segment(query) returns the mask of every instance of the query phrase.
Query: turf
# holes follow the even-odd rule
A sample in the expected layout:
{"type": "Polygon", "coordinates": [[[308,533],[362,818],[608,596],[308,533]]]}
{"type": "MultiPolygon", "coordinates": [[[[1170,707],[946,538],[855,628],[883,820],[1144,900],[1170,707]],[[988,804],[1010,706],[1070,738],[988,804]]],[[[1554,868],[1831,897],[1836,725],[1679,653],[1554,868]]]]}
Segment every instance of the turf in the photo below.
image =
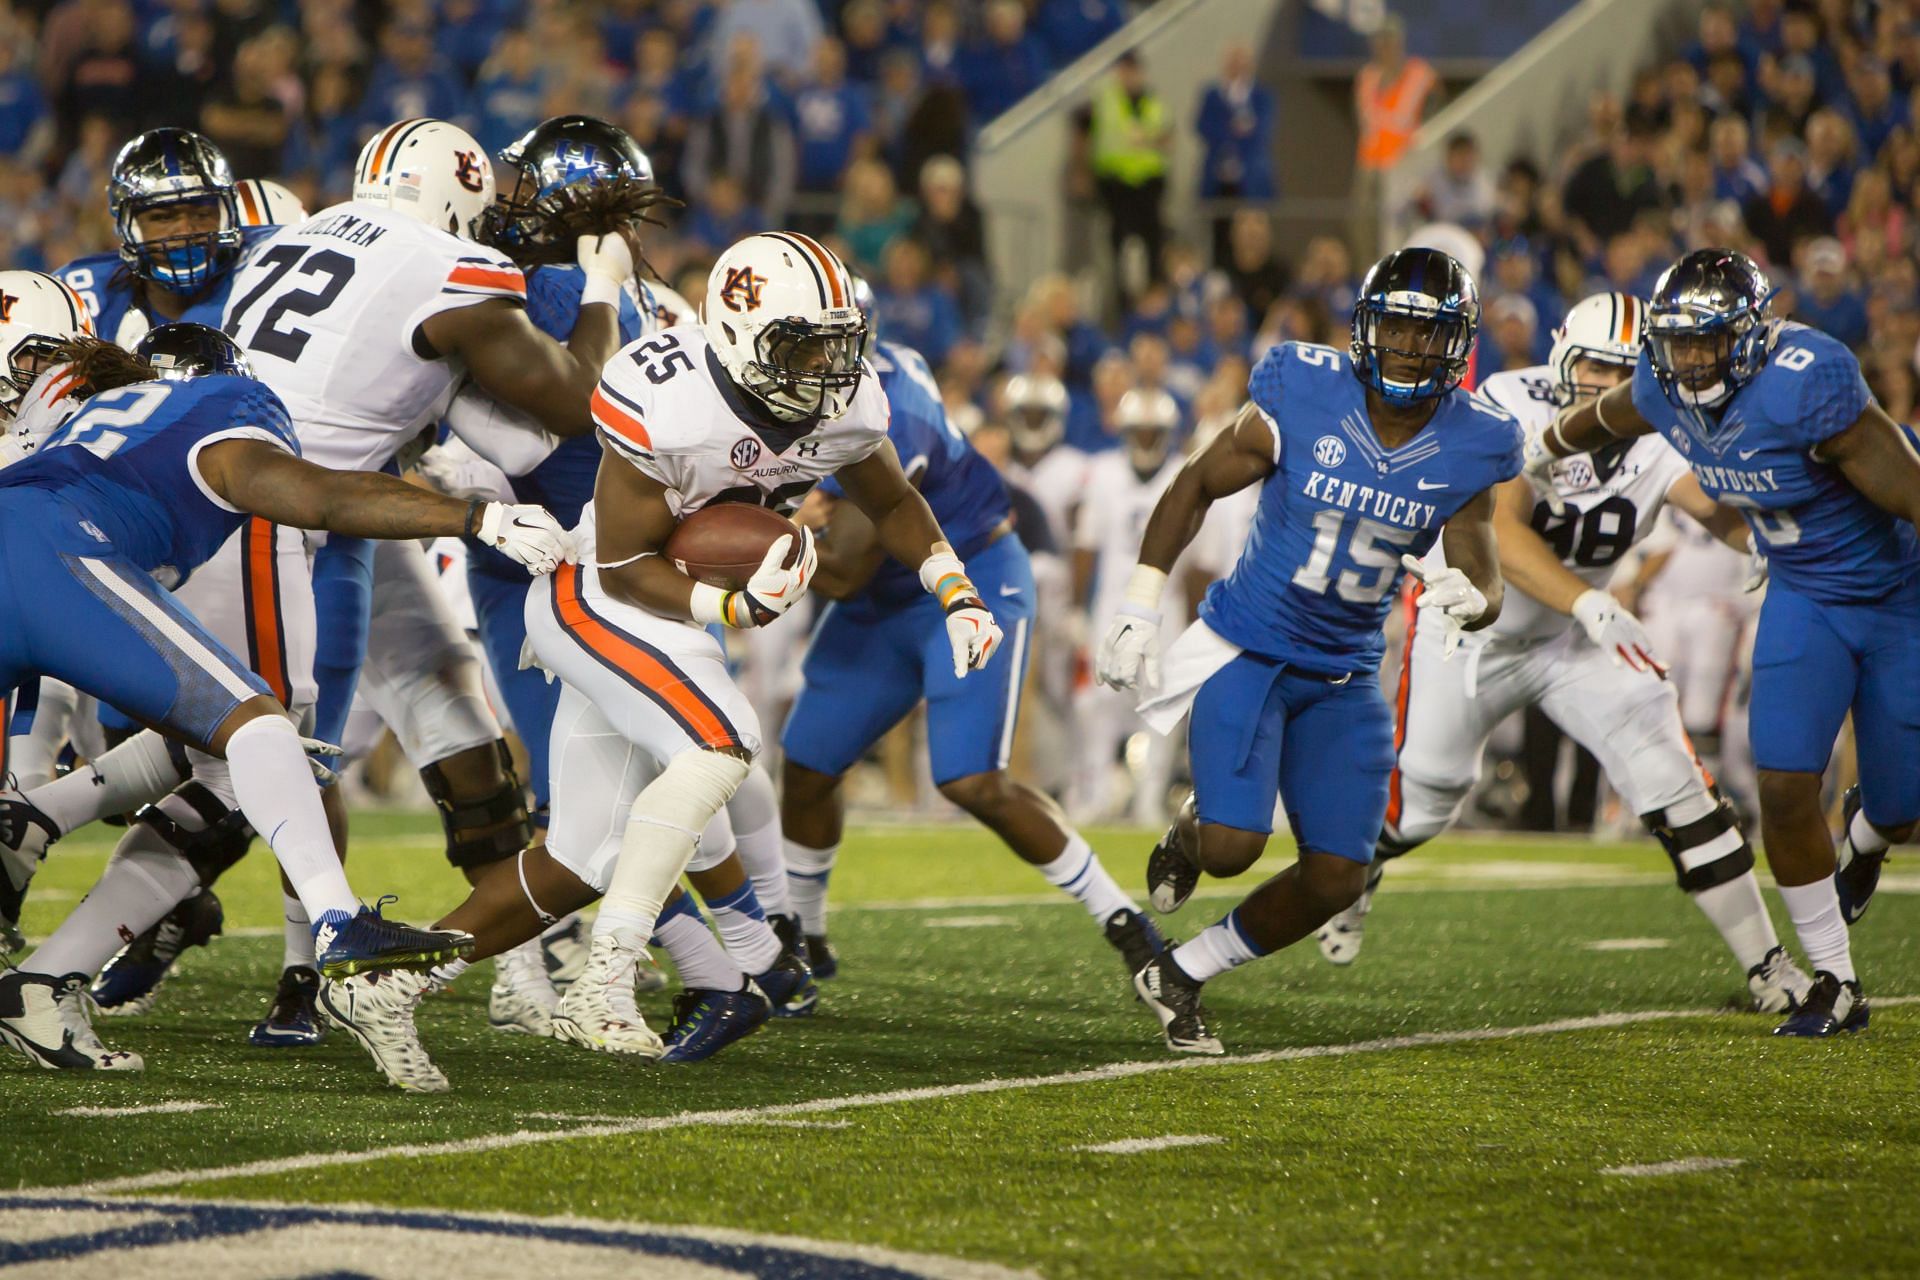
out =
{"type": "MultiPolygon", "coordinates": [[[[1307,944],[1209,985],[1218,1030],[1236,1055],[1663,1009],[1688,1015],[1597,1029],[1246,1063],[1202,1064],[1070,1083],[825,1109],[786,1118],[845,1127],[692,1124],[451,1155],[376,1160],[168,1185],[169,1194],[473,1209],[726,1226],[915,1250],[1031,1268],[1044,1275],[1322,1275],[1915,1274],[1910,1189],[1920,1169],[1920,1109],[1913,1103],[1920,1006],[1882,1004],[1867,1035],[1822,1045],[1771,1040],[1768,1019],[1731,1012],[1745,984],[1651,847],[1457,840],[1408,858],[1388,876],[1358,965],[1334,971],[1307,944]],[[1743,1161],[1734,1168],[1642,1178],[1600,1171],[1694,1157],[1743,1161]],[[1094,1154],[1075,1147],[1173,1134],[1223,1141],[1135,1154],[1094,1154]],[[1665,945],[1596,952],[1587,943],[1657,939],[1665,945]]],[[[345,1037],[308,1052],[258,1052],[242,1042],[279,965],[278,896],[267,859],[254,855],[220,885],[233,935],[189,956],[148,1019],[99,1021],[103,1036],[148,1058],[143,1077],[99,1079],[0,1068],[0,1185],[41,1188],[287,1157],[606,1123],[1086,1070],[1108,1064],[1171,1062],[1091,922],[981,834],[961,828],[871,828],[852,837],[836,877],[833,932],[845,965],[814,1020],[777,1023],[703,1068],[644,1067],[487,1029],[483,971],[422,1010],[422,1037],[456,1085],[450,1096],[417,1099],[387,1089],[345,1037]],[[81,1118],[56,1111],[165,1102],[216,1102],[217,1112],[81,1118]]],[[[363,892],[397,891],[402,917],[428,919],[459,896],[428,819],[361,817],[351,873],[363,892]]],[[[1920,994],[1920,906],[1889,892],[1854,936],[1870,995],[1920,994]]],[[[29,899],[28,932],[48,930],[96,873],[108,845],[100,838],[60,848],[29,899]]],[[[1136,885],[1150,836],[1111,832],[1096,841],[1121,882],[1136,885]]],[[[1196,900],[1169,927],[1190,935],[1232,899],[1196,900]]]]}

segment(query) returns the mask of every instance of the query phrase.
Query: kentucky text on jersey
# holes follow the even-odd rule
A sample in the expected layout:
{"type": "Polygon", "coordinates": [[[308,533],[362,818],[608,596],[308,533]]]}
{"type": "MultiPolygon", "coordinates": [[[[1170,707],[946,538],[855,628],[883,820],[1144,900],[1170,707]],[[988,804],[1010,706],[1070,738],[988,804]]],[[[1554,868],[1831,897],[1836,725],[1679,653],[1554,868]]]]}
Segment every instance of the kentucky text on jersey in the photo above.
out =
{"type": "Polygon", "coordinates": [[[1340,480],[1314,470],[1303,486],[1304,495],[1337,507],[1400,525],[1424,529],[1432,528],[1440,510],[1436,504],[1415,501],[1389,491],[1348,480],[1340,480]]]}
{"type": "Polygon", "coordinates": [[[1782,489],[1771,468],[1754,471],[1695,463],[1694,472],[1706,488],[1741,493],[1777,493],[1782,489]]]}

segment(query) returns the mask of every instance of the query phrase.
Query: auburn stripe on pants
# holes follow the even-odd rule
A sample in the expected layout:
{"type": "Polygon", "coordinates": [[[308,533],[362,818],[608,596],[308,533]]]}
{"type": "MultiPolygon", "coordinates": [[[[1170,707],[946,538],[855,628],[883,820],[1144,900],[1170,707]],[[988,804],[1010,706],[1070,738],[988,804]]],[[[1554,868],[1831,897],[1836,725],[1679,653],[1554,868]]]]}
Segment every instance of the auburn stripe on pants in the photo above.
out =
{"type": "Polygon", "coordinates": [[[556,617],[563,631],[604,666],[644,694],[679,724],[692,740],[710,748],[727,749],[746,745],[720,708],[659,649],[615,627],[594,612],[582,593],[580,567],[563,563],[553,576],[556,617]]]}
{"type": "Polygon", "coordinates": [[[290,705],[292,693],[288,668],[277,559],[277,526],[261,517],[251,516],[243,532],[245,540],[242,551],[243,589],[249,667],[265,681],[283,706],[290,705]]]}

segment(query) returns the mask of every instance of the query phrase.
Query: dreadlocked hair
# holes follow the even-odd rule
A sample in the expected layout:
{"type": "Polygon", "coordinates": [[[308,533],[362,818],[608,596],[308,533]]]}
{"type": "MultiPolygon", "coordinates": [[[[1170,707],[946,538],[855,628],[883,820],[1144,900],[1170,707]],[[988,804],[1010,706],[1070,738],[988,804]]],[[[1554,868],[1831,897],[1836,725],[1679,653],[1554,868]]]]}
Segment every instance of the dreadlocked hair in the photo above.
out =
{"type": "Polygon", "coordinates": [[[159,372],[147,360],[108,341],[91,336],[74,336],[61,343],[53,355],[53,362],[67,365],[73,388],[68,394],[73,398],[82,399],[131,384],[156,380],[159,372]]]}
{"type": "MultiPolygon", "coordinates": [[[[534,202],[527,211],[537,220],[537,228],[527,243],[512,254],[522,266],[569,264],[575,262],[575,243],[580,236],[608,234],[649,224],[663,227],[667,225],[653,210],[685,207],[683,203],[667,195],[658,184],[629,178],[617,178],[609,182],[566,187],[534,202]]],[[[636,265],[655,278],[661,278],[643,253],[636,253],[636,265]]]]}

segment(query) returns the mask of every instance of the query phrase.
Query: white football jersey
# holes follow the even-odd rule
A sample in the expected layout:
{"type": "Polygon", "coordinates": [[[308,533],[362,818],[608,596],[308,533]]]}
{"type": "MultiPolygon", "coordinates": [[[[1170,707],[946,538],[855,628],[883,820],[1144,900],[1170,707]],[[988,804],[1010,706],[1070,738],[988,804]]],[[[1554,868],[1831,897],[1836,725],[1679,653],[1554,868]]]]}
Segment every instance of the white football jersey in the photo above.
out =
{"type": "Polygon", "coordinates": [[[346,470],[379,470],[402,447],[443,415],[465,371],[459,361],[438,356],[420,331],[425,321],[444,312],[498,298],[525,300],[526,286],[521,270],[500,253],[385,209],[346,202],[277,232],[254,248],[236,273],[223,325],[245,349],[253,370],[287,405],[305,456],[318,464],[346,470]]]}
{"type": "Polygon", "coordinates": [[[687,323],[625,346],[607,365],[590,403],[599,438],[617,454],[666,487],[668,505],[677,519],[716,502],[748,502],[791,515],[818,481],[869,456],[886,442],[890,411],[878,377],[868,367],[847,413],[838,418],[820,420],[808,431],[769,425],[743,393],[725,378],[700,325],[687,323]]]}
{"type": "MultiPolygon", "coordinates": [[[[1690,472],[1687,462],[1661,437],[1653,433],[1554,463],[1551,476],[1568,509],[1564,516],[1554,517],[1543,501],[1535,501],[1531,526],[1556,550],[1566,568],[1593,587],[1604,587],[1628,550],[1653,532],[1672,485],[1690,472]]],[[[1547,366],[1539,366],[1491,375],[1476,392],[1516,416],[1529,433],[1544,428],[1558,410],[1552,401],[1553,375],[1547,366]]],[[[1500,617],[1487,631],[1494,640],[1536,640],[1558,635],[1574,621],[1517,590],[1508,590],[1500,617]]]]}
{"type": "MultiPolygon", "coordinates": [[[[1126,587],[1136,564],[1145,527],[1153,509],[1179,469],[1183,458],[1173,451],[1155,474],[1142,481],[1122,448],[1093,456],[1087,469],[1085,492],[1098,498],[1080,503],[1072,540],[1075,551],[1092,551],[1097,558],[1089,605],[1092,634],[1098,635],[1125,597],[1126,587]]],[[[1177,595],[1178,575],[1171,575],[1161,603],[1163,618],[1183,618],[1177,595]]]]}
{"type": "Polygon", "coordinates": [[[1647,588],[1648,611],[1683,600],[1710,601],[1748,612],[1760,598],[1743,590],[1749,571],[1748,557],[1736,551],[1693,520],[1669,510],[1662,521],[1670,535],[1665,549],[1671,552],[1666,563],[1647,588]]]}
{"type": "Polygon", "coordinates": [[[1093,458],[1087,452],[1058,442],[1029,469],[1015,460],[1008,463],[1008,480],[1022,489],[1033,499],[1047,518],[1055,546],[1065,548],[1073,541],[1075,511],[1086,492],[1093,458]]]}

